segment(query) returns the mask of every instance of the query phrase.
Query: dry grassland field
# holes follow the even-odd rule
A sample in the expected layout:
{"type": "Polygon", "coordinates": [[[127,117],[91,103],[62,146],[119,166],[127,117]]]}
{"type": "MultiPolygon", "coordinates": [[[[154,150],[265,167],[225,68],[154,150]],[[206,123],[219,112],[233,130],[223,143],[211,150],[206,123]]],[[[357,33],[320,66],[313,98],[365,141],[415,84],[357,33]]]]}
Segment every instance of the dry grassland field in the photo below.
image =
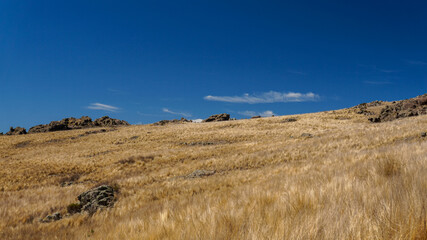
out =
{"type": "Polygon", "coordinates": [[[427,115],[418,116],[377,123],[368,122],[367,116],[355,113],[354,108],[319,113],[208,123],[181,123],[156,126],[151,124],[112,128],[93,128],[92,130],[106,129],[87,134],[88,129],[0,137],[0,239],[309,239],[427,239],[427,138],[421,133],[427,131],[427,115]],[[85,212],[69,214],[67,208],[76,201],[79,194],[101,184],[114,185],[115,201],[113,207],[101,209],[92,214],[85,212]],[[61,220],[44,223],[39,220],[58,211],[62,216],[61,220]],[[285,121],[293,117],[297,121],[285,121]]]}

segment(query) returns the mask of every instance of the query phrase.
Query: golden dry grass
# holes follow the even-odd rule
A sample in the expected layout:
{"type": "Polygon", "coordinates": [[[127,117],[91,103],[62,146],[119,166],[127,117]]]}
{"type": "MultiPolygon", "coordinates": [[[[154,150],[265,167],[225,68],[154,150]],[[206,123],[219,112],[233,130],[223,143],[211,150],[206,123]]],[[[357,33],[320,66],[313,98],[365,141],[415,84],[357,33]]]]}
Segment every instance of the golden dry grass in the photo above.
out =
{"type": "Polygon", "coordinates": [[[298,121],[282,123],[288,116],[214,123],[193,123],[159,126],[150,125],[123,127],[115,131],[85,135],[86,130],[80,130],[19,136],[0,136],[0,239],[427,239],[427,139],[420,137],[420,133],[427,130],[427,115],[378,124],[369,123],[365,116],[355,114],[350,110],[339,111],[297,115],[298,121]],[[118,199],[113,208],[97,212],[92,216],[85,214],[75,214],[53,223],[39,223],[40,218],[57,211],[65,214],[67,205],[74,202],[78,194],[102,182],[117,184],[120,188],[118,199]],[[216,170],[215,175],[199,178],[182,178],[197,169],[216,170]],[[60,183],[71,178],[78,179],[76,184],[61,188],[60,183]],[[301,133],[312,133],[314,138],[301,137],[301,133]]]}

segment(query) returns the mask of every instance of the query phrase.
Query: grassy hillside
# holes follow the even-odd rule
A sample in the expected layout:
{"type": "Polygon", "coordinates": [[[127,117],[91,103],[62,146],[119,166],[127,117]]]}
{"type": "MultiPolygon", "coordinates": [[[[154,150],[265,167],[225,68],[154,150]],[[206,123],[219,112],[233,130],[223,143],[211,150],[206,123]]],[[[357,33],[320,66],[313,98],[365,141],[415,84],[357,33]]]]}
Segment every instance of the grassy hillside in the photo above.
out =
{"type": "Polygon", "coordinates": [[[427,137],[421,137],[421,132],[427,131],[427,115],[374,124],[369,122],[365,116],[347,108],[346,110],[299,115],[212,123],[190,123],[159,126],[148,125],[123,127],[102,132],[100,128],[13,136],[0,136],[0,239],[427,239],[427,137]],[[52,223],[42,223],[38,220],[56,211],[66,215],[68,205],[76,201],[76,195],[102,183],[108,183],[117,187],[119,191],[114,207],[100,211],[91,216],[87,213],[70,215],[52,223]],[[215,170],[214,175],[190,178],[186,176],[197,170],[215,170]],[[297,122],[285,122],[288,117],[295,117],[297,122]],[[75,181],[71,186],[60,186],[69,181],[75,181]]]}

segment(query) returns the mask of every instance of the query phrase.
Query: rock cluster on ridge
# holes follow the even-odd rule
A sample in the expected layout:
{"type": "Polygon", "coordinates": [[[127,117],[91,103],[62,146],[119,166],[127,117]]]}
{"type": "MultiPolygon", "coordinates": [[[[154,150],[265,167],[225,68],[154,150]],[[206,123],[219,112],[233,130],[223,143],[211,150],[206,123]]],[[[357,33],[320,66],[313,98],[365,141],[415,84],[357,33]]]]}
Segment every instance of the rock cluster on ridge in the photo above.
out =
{"type": "Polygon", "coordinates": [[[170,120],[163,120],[153,123],[153,125],[160,126],[158,125],[162,126],[168,124],[180,123],[193,122],[190,120],[188,120],[184,118],[179,119],[181,120],[176,119],[170,120]]]}
{"type": "Polygon", "coordinates": [[[427,114],[427,93],[413,98],[395,102],[382,108],[378,116],[373,117],[368,119],[372,122],[380,122],[391,121],[397,119],[427,114]]]}
{"type": "Polygon", "coordinates": [[[230,120],[230,114],[222,113],[223,114],[219,114],[213,115],[208,118],[202,121],[205,122],[211,122],[226,121],[230,120]]]}
{"type": "Polygon", "coordinates": [[[107,116],[99,118],[94,121],[89,117],[84,116],[79,119],[71,117],[69,118],[65,118],[59,121],[53,121],[48,124],[44,124],[35,126],[30,128],[28,133],[35,133],[48,132],[78,129],[96,127],[102,127],[123,126],[130,125],[129,123],[123,120],[113,119],[107,116]]]}
{"type": "Polygon", "coordinates": [[[10,127],[10,131],[5,134],[8,135],[20,135],[25,134],[27,133],[25,128],[19,127],[15,127],[17,128],[10,127]]]}

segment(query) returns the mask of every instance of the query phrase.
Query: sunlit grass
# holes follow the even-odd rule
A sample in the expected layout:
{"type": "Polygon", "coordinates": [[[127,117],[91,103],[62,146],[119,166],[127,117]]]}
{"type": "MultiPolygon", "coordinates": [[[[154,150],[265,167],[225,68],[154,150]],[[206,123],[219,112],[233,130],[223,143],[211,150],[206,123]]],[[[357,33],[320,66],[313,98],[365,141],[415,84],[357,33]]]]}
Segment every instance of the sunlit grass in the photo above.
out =
{"type": "Polygon", "coordinates": [[[281,122],[290,116],[212,123],[191,123],[156,126],[151,125],[123,127],[113,131],[79,137],[85,130],[0,137],[0,239],[427,239],[426,217],[427,213],[427,139],[420,136],[421,132],[427,131],[427,115],[378,124],[370,124],[363,115],[358,115],[349,109],[331,112],[299,115],[296,122],[281,122]],[[39,219],[58,211],[66,215],[67,206],[76,201],[76,195],[100,183],[116,184],[121,190],[113,208],[92,215],[74,214],[54,223],[40,223],[39,219]],[[200,178],[185,178],[196,169],[215,170],[215,174],[200,178]],[[61,182],[73,180],[73,185],[61,187],[61,182]],[[302,137],[302,133],[310,133],[314,137],[302,137]]]}

